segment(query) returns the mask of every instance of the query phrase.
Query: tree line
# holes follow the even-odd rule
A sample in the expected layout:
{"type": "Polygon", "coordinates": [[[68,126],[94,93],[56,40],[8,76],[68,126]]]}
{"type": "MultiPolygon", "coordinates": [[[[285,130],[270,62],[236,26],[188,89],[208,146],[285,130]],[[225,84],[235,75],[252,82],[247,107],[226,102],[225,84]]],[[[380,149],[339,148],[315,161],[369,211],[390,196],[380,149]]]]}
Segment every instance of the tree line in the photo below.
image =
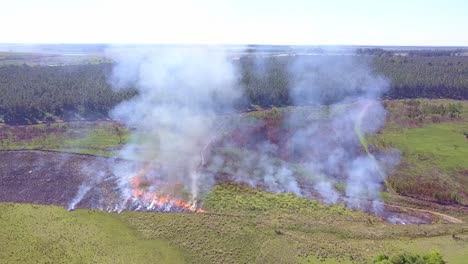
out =
{"type": "Polygon", "coordinates": [[[359,55],[385,56],[395,56],[402,55],[412,57],[434,57],[445,56],[443,57],[452,56],[462,56],[468,52],[466,48],[439,49],[398,49],[368,48],[356,48],[356,54],[359,55]]]}
{"type": "MultiPolygon", "coordinates": [[[[464,100],[468,99],[468,56],[451,56],[419,57],[397,56],[384,57],[376,56],[341,56],[321,56],[310,56],[299,60],[305,60],[303,69],[298,70],[310,73],[314,72],[315,81],[313,85],[321,85],[320,101],[331,103],[341,100],[345,94],[334,85],[347,85],[342,82],[353,75],[355,70],[359,76],[359,66],[368,67],[372,75],[382,77],[387,80],[389,88],[383,95],[385,99],[443,98],[464,100]],[[327,60],[319,67],[313,60],[327,60]],[[341,69],[334,71],[337,66],[341,69]]],[[[259,62],[259,58],[244,58],[240,60],[241,78],[240,82],[250,103],[265,107],[290,105],[294,103],[290,96],[291,88],[298,83],[291,76],[290,67],[297,62],[298,58],[294,57],[279,57],[275,58],[264,58],[259,62]]]]}
{"type": "MultiPolygon", "coordinates": [[[[418,56],[334,56],[330,59],[325,55],[315,57],[311,56],[277,57],[244,57],[235,62],[240,70],[239,84],[245,94],[238,106],[242,111],[257,106],[266,107],[291,105],[295,103],[290,96],[291,88],[296,84],[292,78],[290,68],[298,59],[315,60],[329,59],[333,61],[350,60],[369,66],[372,74],[384,76],[388,81],[390,87],[383,97],[390,99],[413,98],[437,98],[468,99],[468,56],[434,56],[430,57],[418,56]]],[[[107,80],[112,70],[112,64],[108,63],[95,64],[73,65],[52,67],[48,66],[0,66],[0,119],[9,124],[25,124],[58,119],[70,120],[80,118],[89,119],[106,118],[113,107],[137,94],[136,89],[114,91],[107,80]]],[[[333,79],[336,75],[326,76],[327,72],[312,65],[305,71],[315,71],[321,83],[327,87],[321,94],[329,103],[333,103],[333,99],[339,100],[342,95],[333,88],[333,79]]],[[[345,71],[353,71],[353,67],[347,67],[345,71]]]]}
{"type": "Polygon", "coordinates": [[[107,117],[110,110],[118,103],[131,97],[137,93],[134,89],[116,92],[111,87],[107,80],[112,68],[112,64],[99,64],[73,65],[52,67],[48,66],[29,66],[24,64],[20,66],[8,66],[0,67],[0,113],[5,123],[18,124],[24,124],[35,123],[39,121],[53,121],[57,118],[68,120],[82,119],[94,119],[107,117]]]}
{"type": "Polygon", "coordinates": [[[407,57],[395,56],[393,57],[377,57],[373,59],[371,67],[378,73],[388,78],[390,82],[390,89],[386,95],[389,99],[416,98],[438,98],[461,99],[468,99],[468,56],[455,57],[451,56],[447,57],[443,56],[431,57],[407,57]]]}

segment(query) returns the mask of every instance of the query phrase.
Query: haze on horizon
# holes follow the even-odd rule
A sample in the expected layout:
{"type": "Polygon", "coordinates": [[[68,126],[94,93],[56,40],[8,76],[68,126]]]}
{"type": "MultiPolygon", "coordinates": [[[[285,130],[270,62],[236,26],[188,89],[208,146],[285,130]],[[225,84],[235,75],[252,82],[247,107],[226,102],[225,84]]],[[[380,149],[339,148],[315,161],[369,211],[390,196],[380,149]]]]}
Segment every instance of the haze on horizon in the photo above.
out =
{"type": "Polygon", "coordinates": [[[320,45],[390,45],[413,46],[468,46],[468,17],[465,13],[468,9],[468,2],[462,0],[430,1],[411,1],[397,0],[390,2],[366,0],[348,1],[333,0],[329,1],[301,0],[278,1],[272,0],[268,1],[228,0],[224,1],[206,0],[195,1],[107,0],[96,1],[90,0],[73,1],[63,0],[17,0],[2,2],[0,13],[0,43],[107,43],[130,44],[249,44],[320,45]]]}

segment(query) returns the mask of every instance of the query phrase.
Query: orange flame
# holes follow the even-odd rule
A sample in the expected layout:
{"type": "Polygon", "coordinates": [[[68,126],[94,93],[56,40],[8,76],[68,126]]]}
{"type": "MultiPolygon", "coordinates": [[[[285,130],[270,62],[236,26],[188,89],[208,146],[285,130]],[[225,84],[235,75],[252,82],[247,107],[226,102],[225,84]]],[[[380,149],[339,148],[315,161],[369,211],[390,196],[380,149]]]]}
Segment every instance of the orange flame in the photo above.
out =
{"type": "Polygon", "coordinates": [[[132,193],[130,199],[138,200],[149,210],[156,208],[175,207],[184,211],[188,211],[196,213],[204,213],[205,211],[201,209],[196,208],[189,203],[183,201],[179,198],[173,198],[167,195],[162,194],[155,191],[151,192],[147,190],[148,188],[147,184],[153,185],[157,182],[156,179],[152,179],[149,181],[144,178],[149,172],[151,168],[150,165],[145,165],[142,169],[137,172],[130,180],[130,184],[132,189],[132,193]]]}

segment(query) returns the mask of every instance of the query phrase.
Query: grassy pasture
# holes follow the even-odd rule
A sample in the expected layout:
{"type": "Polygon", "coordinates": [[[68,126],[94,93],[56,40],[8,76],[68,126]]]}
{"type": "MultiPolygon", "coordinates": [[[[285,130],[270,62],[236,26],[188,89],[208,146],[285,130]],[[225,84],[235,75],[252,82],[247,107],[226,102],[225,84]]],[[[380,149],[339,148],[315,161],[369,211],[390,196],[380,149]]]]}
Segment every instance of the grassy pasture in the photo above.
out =
{"type": "Polygon", "coordinates": [[[441,105],[462,104],[462,110],[458,118],[440,117],[433,119],[429,116],[422,118],[414,114],[414,100],[386,101],[389,114],[386,127],[378,134],[369,138],[369,142],[379,149],[397,148],[403,153],[399,168],[387,179],[397,193],[413,196],[446,203],[468,203],[468,194],[466,186],[468,186],[468,149],[468,140],[465,135],[468,131],[468,102],[448,100],[417,100],[422,104],[437,106],[441,105]]]}
{"type": "Polygon", "coordinates": [[[458,202],[466,205],[468,196],[466,186],[468,186],[468,178],[466,178],[468,171],[468,141],[463,134],[468,130],[468,123],[444,123],[442,124],[432,124],[417,128],[402,130],[396,133],[383,133],[379,135],[373,140],[378,145],[392,146],[402,151],[403,155],[401,164],[399,168],[394,174],[390,176],[389,181],[395,190],[399,193],[416,196],[424,196],[431,199],[447,202],[458,202]]]}
{"type": "Polygon", "coordinates": [[[207,213],[201,214],[125,212],[119,215],[89,210],[78,210],[71,212],[59,207],[21,204],[0,204],[0,238],[2,249],[0,259],[10,263],[46,262],[89,263],[149,263],[244,263],[369,263],[379,252],[390,255],[402,252],[423,254],[438,248],[449,263],[463,263],[468,251],[468,229],[466,224],[449,225],[445,224],[421,225],[394,225],[386,223],[366,214],[352,211],[340,206],[326,206],[293,195],[264,193],[245,187],[229,184],[224,184],[215,187],[205,202],[207,213]]]}
{"type": "Polygon", "coordinates": [[[408,156],[416,156],[422,161],[427,160],[431,160],[435,166],[448,171],[454,171],[468,169],[468,140],[465,135],[468,131],[468,123],[454,123],[432,124],[426,125],[422,127],[410,129],[405,129],[398,133],[382,133],[378,138],[386,144],[393,146],[397,148],[408,156]]]}
{"type": "Polygon", "coordinates": [[[44,206],[24,204],[0,204],[0,263],[149,263],[185,263],[181,252],[160,240],[146,240],[139,237],[115,215],[88,210],[77,210],[70,213],[63,208],[52,206],[44,206]]]}

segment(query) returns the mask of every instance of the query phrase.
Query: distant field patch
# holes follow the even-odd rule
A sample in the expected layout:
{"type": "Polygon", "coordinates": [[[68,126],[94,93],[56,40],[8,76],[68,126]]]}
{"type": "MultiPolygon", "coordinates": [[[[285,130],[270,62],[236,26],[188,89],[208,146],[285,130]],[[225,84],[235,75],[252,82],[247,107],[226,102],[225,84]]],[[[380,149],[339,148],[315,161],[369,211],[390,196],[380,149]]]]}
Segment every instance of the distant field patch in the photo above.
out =
{"type": "Polygon", "coordinates": [[[415,196],[424,197],[442,202],[453,202],[465,204],[468,203],[468,192],[466,188],[468,185],[468,179],[466,176],[468,172],[468,139],[465,137],[468,132],[468,123],[464,122],[452,122],[446,123],[430,124],[415,128],[394,130],[394,129],[383,130],[381,134],[371,138],[371,142],[381,147],[393,147],[398,149],[403,152],[402,160],[399,168],[394,174],[389,177],[389,181],[393,187],[398,193],[415,196]]]}
{"type": "Polygon", "coordinates": [[[82,122],[73,122],[16,126],[0,125],[0,150],[34,149],[49,150],[105,156],[112,156],[123,144],[129,140],[129,133],[127,129],[117,123],[108,121],[82,122]]]}

